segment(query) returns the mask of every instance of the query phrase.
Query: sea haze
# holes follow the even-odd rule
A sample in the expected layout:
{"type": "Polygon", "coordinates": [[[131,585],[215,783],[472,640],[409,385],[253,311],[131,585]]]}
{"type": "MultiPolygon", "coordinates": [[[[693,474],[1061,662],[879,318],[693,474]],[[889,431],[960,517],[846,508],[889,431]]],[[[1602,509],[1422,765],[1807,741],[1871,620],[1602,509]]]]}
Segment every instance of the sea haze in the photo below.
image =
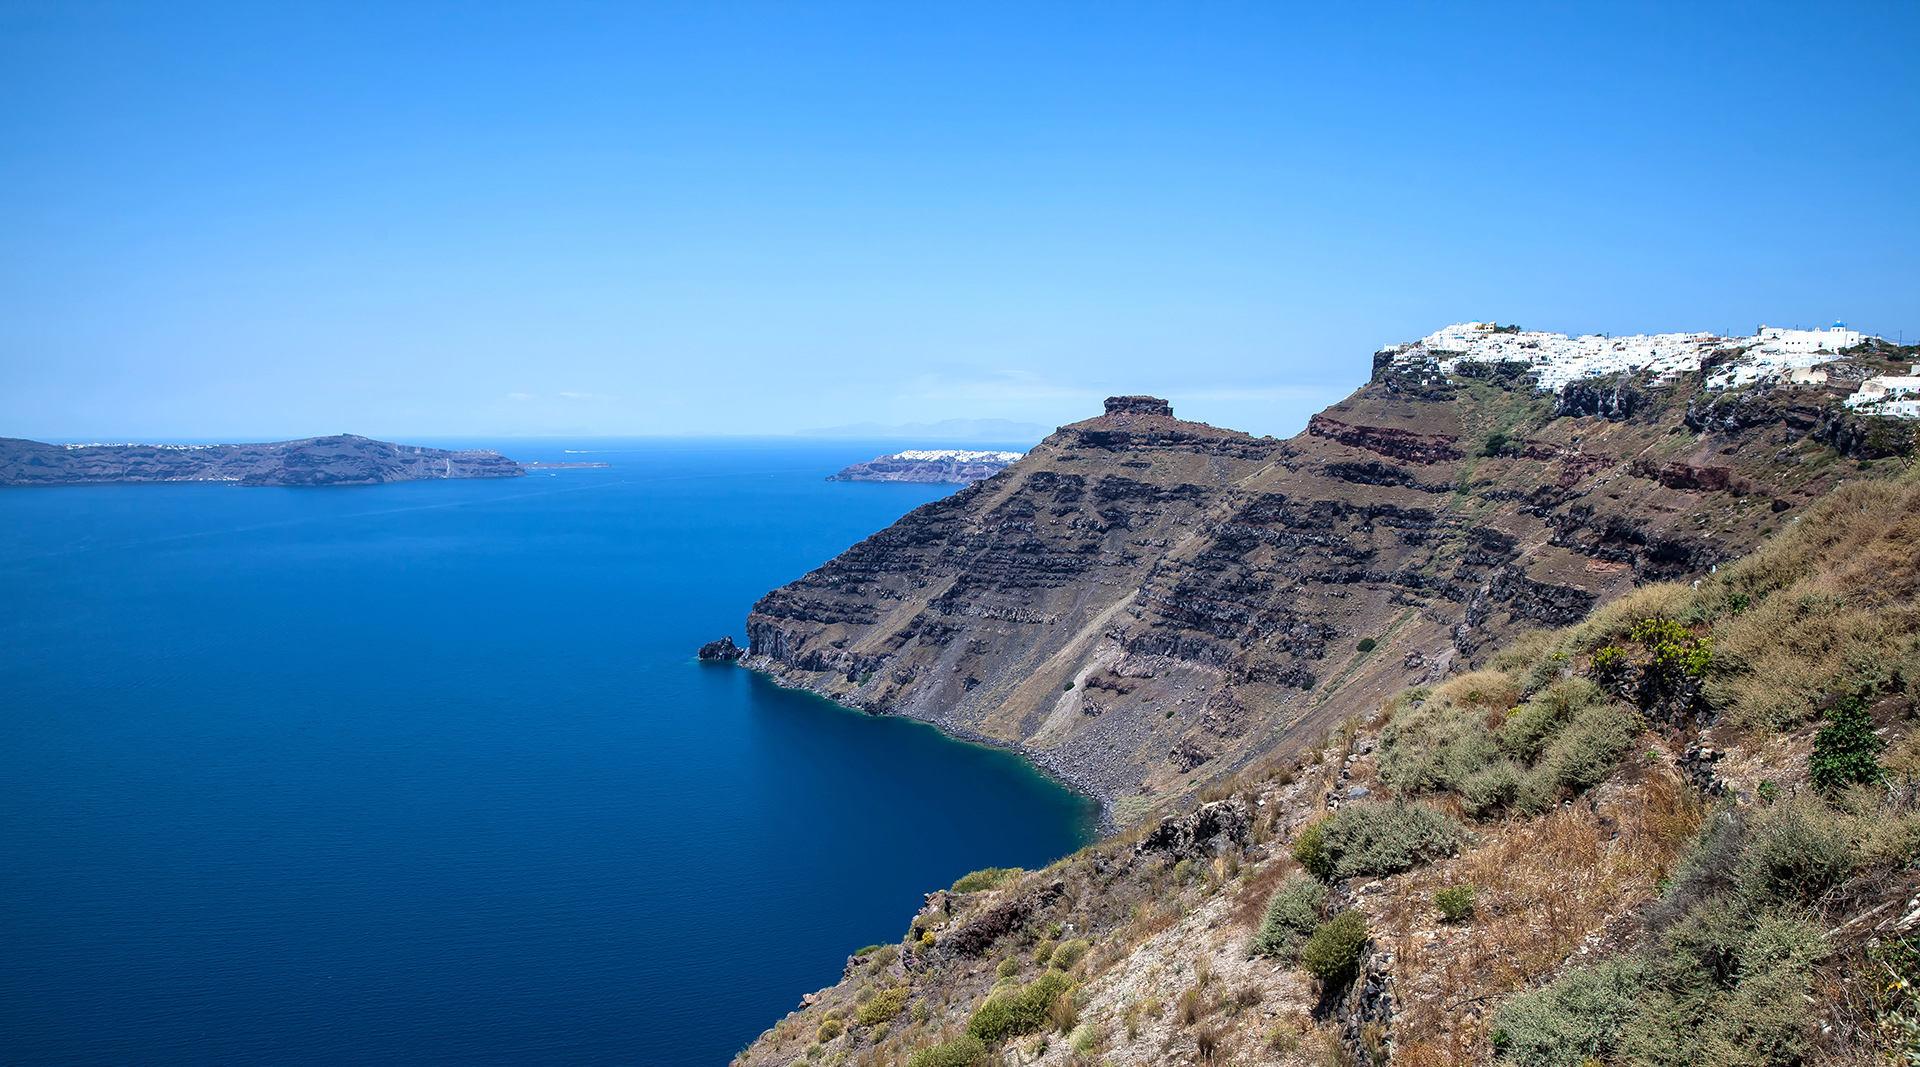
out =
{"type": "Polygon", "coordinates": [[[515,459],[612,463],[509,480],[432,482],[327,490],[150,485],[0,491],[0,848],[0,907],[0,1061],[11,1065],[172,1064],[720,1064],[812,990],[834,981],[853,948],[899,939],[922,894],[982,865],[1041,865],[1091,839],[1094,811],[1011,754],[953,742],[920,723],[853,713],[733,667],[697,664],[694,648],[740,627],[753,600],[953,486],[824,482],[826,474],[901,446],[899,442],[567,442],[492,442],[515,459]]]}

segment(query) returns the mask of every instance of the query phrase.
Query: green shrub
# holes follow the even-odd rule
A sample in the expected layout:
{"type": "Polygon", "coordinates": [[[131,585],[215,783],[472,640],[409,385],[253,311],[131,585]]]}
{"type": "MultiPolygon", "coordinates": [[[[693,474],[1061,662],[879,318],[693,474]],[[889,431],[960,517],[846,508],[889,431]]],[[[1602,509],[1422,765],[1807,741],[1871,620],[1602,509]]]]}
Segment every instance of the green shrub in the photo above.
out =
{"type": "Polygon", "coordinates": [[[904,1009],[908,996],[908,989],[904,987],[893,987],[878,994],[859,1007],[856,1013],[856,1020],[860,1026],[871,1027],[889,1021],[904,1009]]]}
{"type": "Polygon", "coordinates": [[[908,1067],[986,1067],[990,1063],[989,1050],[982,1040],[969,1034],[944,1043],[917,1051],[907,1061],[908,1067]]]}
{"type": "Polygon", "coordinates": [[[1576,1067],[1590,1060],[1610,1058],[1623,1030],[1636,1011],[1646,979],[1645,967],[1637,958],[1627,957],[1570,972],[1545,987],[1513,997],[1493,1015],[1490,1037],[1499,1061],[1524,1067],[1576,1067]]]}
{"type": "Polygon", "coordinates": [[[990,867],[972,872],[963,876],[952,885],[950,892],[975,892],[996,888],[1008,881],[1024,873],[1023,869],[990,867]]]}
{"type": "Polygon", "coordinates": [[[845,1027],[843,1022],[837,1018],[829,1017],[820,1024],[816,1034],[817,1040],[823,1043],[839,1037],[845,1032],[845,1027]]]}
{"type": "Polygon", "coordinates": [[[1640,724],[1634,712],[1615,703],[1600,703],[1581,708],[1563,728],[1553,735],[1521,788],[1519,799],[1528,810],[1539,810],[1551,804],[1560,793],[1578,793],[1600,782],[1613,770],[1632,745],[1640,724]]]}
{"type": "Polygon", "coordinates": [[[1364,917],[1357,911],[1350,910],[1340,913],[1318,927],[1302,948],[1301,964],[1307,971],[1328,984],[1337,985],[1350,980],[1354,975],[1361,951],[1367,942],[1368,934],[1364,917]]]}
{"type": "Polygon", "coordinates": [[[1324,858],[1333,878],[1386,875],[1406,870],[1421,862],[1449,854],[1461,842],[1458,828],[1449,818],[1431,808],[1402,801],[1349,804],[1318,824],[1324,858]]]}
{"type": "Polygon", "coordinates": [[[1433,901],[1449,922],[1460,922],[1472,915],[1478,890],[1472,885],[1462,884],[1447,887],[1434,894],[1433,901]]]}
{"type": "Polygon", "coordinates": [[[1843,701],[1831,714],[1830,722],[1816,734],[1809,769],[1809,777],[1815,786],[1825,792],[1832,793],[1855,783],[1872,783],[1880,780],[1884,773],[1877,760],[1878,753],[1886,747],[1886,742],[1875,734],[1867,697],[1863,694],[1855,694],[1843,701]]]}
{"type": "Polygon", "coordinates": [[[883,946],[875,944],[866,946],[857,950],[853,955],[857,958],[863,958],[879,951],[883,946]]]}
{"type": "Polygon", "coordinates": [[[1046,939],[1037,944],[1032,955],[1032,961],[1037,966],[1045,966],[1058,946],[1054,940],[1046,939]]]}
{"type": "Polygon", "coordinates": [[[1368,637],[1360,640],[1356,646],[1358,652],[1364,654],[1373,651],[1377,646],[1375,639],[1368,637]]]}
{"type": "Polygon", "coordinates": [[[1019,962],[1011,957],[1002,961],[998,966],[996,972],[998,976],[1004,978],[1017,976],[1021,969],[1019,962]]]}
{"type": "Polygon", "coordinates": [[[1332,864],[1325,851],[1323,829],[1325,819],[1303,828],[1296,837],[1291,849],[1291,855],[1309,871],[1320,878],[1329,878],[1332,874],[1332,864]]]}
{"type": "Polygon", "coordinates": [[[1556,680],[1509,714],[1501,730],[1500,742],[1502,747],[1529,762],[1538,757],[1549,738],[1581,711],[1603,701],[1605,697],[1597,685],[1584,677],[1556,680]]]}
{"type": "Polygon", "coordinates": [[[1327,890],[1319,880],[1306,874],[1297,872],[1281,883],[1270,899],[1262,925],[1250,944],[1250,954],[1291,960],[1297,957],[1300,947],[1318,925],[1327,890]]]}
{"type": "Polygon", "coordinates": [[[1071,691],[1075,686],[1075,682],[1071,680],[1067,680],[1063,686],[1063,691],[1071,691]]]}
{"type": "Polygon", "coordinates": [[[1025,986],[991,995],[971,1017],[967,1025],[967,1034],[987,1042],[999,1042],[1011,1037],[1040,1031],[1050,1025],[1049,1012],[1056,997],[1072,987],[1063,972],[1049,970],[1025,986]]]}
{"type": "Polygon", "coordinates": [[[1809,904],[1845,879],[1853,864],[1853,854],[1846,830],[1838,816],[1823,802],[1813,797],[1800,797],[1765,808],[1752,821],[1734,873],[1742,894],[1756,905],[1809,904]]]}
{"type": "Polygon", "coordinates": [[[1083,958],[1092,947],[1089,939],[1073,939],[1062,943],[1052,952],[1050,962],[1052,967],[1061,971],[1069,970],[1083,958]]]}

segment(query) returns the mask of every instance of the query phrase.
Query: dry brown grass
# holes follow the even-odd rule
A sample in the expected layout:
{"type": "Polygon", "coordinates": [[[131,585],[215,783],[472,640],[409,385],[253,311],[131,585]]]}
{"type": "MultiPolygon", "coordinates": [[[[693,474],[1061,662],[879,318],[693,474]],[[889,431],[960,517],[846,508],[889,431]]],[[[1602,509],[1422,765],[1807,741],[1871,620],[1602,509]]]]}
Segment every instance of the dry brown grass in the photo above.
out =
{"type": "Polygon", "coordinates": [[[1727,610],[1734,597],[1743,598],[1750,606],[1715,623],[1716,662],[1708,696],[1738,725],[1779,729],[1804,721],[1839,693],[1862,684],[1885,685],[1901,675],[1911,699],[1920,673],[1920,493],[1920,480],[1909,474],[1893,481],[1848,484],[1838,489],[1756,553],[1728,567],[1695,594],[1702,610],[1727,610]]]}
{"type": "Polygon", "coordinates": [[[1583,946],[1598,950],[1613,923],[1656,896],[1655,886],[1677,860],[1698,827],[1704,811],[1687,787],[1664,774],[1652,774],[1628,787],[1622,805],[1609,811],[1619,835],[1583,806],[1559,809],[1543,817],[1482,828],[1485,843],[1445,869],[1425,869],[1397,888],[1381,919],[1381,937],[1393,944],[1398,955],[1401,1014],[1396,1020],[1397,1062],[1424,1067],[1451,1067],[1484,1061],[1487,1052],[1481,1027],[1468,1010],[1558,973],[1583,946]],[[1470,883],[1480,888],[1472,923],[1443,926],[1429,900],[1433,890],[1449,883],[1470,883]]]}

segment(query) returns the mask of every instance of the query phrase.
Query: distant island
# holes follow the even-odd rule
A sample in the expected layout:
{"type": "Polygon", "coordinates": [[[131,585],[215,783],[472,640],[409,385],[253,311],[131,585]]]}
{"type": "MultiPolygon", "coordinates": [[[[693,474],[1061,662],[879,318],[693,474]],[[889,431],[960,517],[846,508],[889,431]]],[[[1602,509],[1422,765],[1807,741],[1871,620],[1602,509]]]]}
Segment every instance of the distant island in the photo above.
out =
{"type": "Polygon", "coordinates": [[[519,477],[527,473],[522,465],[493,450],[446,450],[389,443],[349,434],[271,443],[200,445],[107,444],[58,445],[22,439],[0,438],[0,487],[161,482],[222,482],[248,486],[302,486],[366,485],[408,480],[519,477]]]}
{"type": "Polygon", "coordinates": [[[863,481],[967,484],[992,476],[1021,458],[1025,453],[1009,451],[974,451],[947,449],[943,450],[908,450],[848,466],[826,480],[833,481],[863,481]]]}

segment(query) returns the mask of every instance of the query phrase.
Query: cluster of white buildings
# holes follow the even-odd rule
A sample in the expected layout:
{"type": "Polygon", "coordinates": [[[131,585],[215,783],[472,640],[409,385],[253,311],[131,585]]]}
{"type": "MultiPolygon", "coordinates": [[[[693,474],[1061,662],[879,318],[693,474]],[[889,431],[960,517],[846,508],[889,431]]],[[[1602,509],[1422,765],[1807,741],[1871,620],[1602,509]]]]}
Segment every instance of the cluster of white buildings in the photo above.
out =
{"type": "Polygon", "coordinates": [[[895,454],[895,458],[901,459],[938,462],[949,461],[964,463],[982,462],[1010,464],[1023,457],[1023,453],[1006,451],[975,451],[945,449],[941,450],[907,450],[895,454]]]}
{"type": "MultiPolygon", "coordinates": [[[[1524,363],[1537,377],[1541,391],[1557,392],[1570,381],[1628,372],[1658,381],[1701,370],[1704,358],[1717,350],[1744,348],[1742,355],[1714,369],[1704,384],[1710,389],[1740,388],[1769,378],[1808,385],[1827,380],[1819,366],[1837,359],[1841,351],[1861,344],[1867,337],[1838,323],[1828,330],[1802,330],[1763,326],[1751,337],[1727,337],[1708,332],[1612,337],[1599,334],[1579,336],[1502,328],[1486,321],[1451,325],[1413,343],[1389,347],[1394,365],[1409,368],[1427,366],[1451,374],[1461,362],[1524,363]]],[[[1920,387],[1920,365],[1913,376],[1881,376],[1869,379],[1846,403],[1849,407],[1901,418],[1920,418],[1920,387]]]]}

